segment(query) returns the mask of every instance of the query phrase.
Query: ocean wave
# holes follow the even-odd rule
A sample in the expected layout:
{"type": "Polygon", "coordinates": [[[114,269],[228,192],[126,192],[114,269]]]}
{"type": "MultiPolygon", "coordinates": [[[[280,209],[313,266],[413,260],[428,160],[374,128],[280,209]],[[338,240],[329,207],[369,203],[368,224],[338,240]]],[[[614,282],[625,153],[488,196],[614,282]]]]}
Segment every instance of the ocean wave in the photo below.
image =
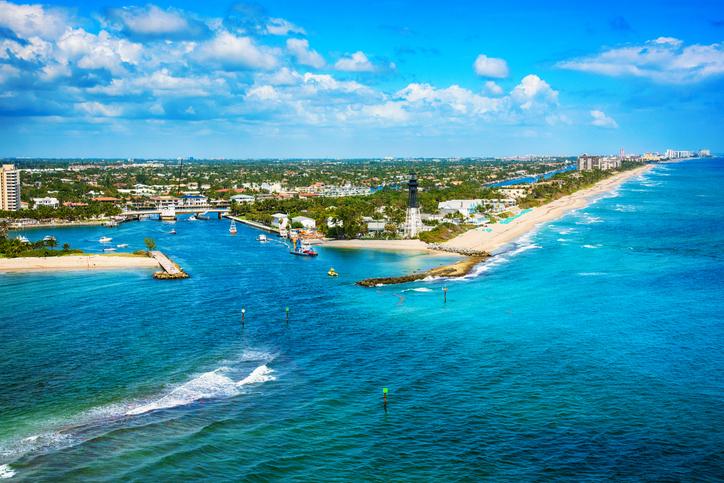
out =
{"type": "Polygon", "coordinates": [[[432,292],[432,290],[428,288],[420,287],[422,288],[415,288],[402,290],[401,292],[406,292],[410,291],[419,292],[432,292]]]}
{"type": "Polygon", "coordinates": [[[6,479],[11,478],[15,475],[15,471],[11,470],[9,466],[10,465],[0,465],[0,479],[6,479]]]}
{"type": "Polygon", "coordinates": [[[604,272],[593,272],[589,273],[578,273],[578,275],[583,276],[591,276],[606,275],[606,273],[604,272]]]}
{"type": "Polygon", "coordinates": [[[272,370],[265,365],[257,367],[246,379],[236,383],[229,377],[220,373],[229,371],[229,367],[223,367],[204,374],[175,389],[165,396],[157,400],[133,409],[125,413],[126,416],[137,415],[160,409],[167,409],[189,404],[200,399],[213,399],[223,397],[232,397],[239,394],[238,387],[243,385],[274,380],[274,377],[270,376],[272,370]]]}
{"type": "Polygon", "coordinates": [[[587,245],[582,246],[585,248],[597,248],[600,246],[587,245]]]}
{"type": "Polygon", "coordinates": [[[559,238],[561,239],[557,239],[557,241],[561,242],[565,242],[570,241],[569,239],[565,239],[559,238]]]}

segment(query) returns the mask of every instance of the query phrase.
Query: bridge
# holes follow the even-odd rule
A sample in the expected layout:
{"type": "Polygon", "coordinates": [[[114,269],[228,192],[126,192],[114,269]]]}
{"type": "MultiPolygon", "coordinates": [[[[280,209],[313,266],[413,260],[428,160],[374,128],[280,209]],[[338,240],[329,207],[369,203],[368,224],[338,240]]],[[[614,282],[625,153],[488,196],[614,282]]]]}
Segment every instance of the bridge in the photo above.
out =
{"type": "MultiPolygon", "coordinates": [[[[229,207],[196,205],[194,206],[183,206],[175,208],[175,215],[186,214],[216,213],[220,220],[224,215],[229,213],[229,207]]],[[[133,219],[139,219],[143,216],[148,215],[160,215],[168,209],[139,209],[137,210],[131,210],[122,212],[119,216],[124,216],[133,219]]]]}

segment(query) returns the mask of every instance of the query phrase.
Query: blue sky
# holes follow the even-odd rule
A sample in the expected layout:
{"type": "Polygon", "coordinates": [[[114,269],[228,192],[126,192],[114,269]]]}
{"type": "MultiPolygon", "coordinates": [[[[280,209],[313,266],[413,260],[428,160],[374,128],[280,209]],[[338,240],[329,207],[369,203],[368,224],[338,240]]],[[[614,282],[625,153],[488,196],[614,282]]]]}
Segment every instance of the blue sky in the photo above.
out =
{"type": "Polygon", "coordinates": [[[724,95],[724,4],[717,2],[540,2],[426,2],[422,1],[332,2],[271,1],[258,3],[228,3],[179,1],[171,3],[83,2],[62,1],[51,4],[0,2],[0,156],[257,158],[266,157],[489,156],[494,155],[608,153],[707,149],[724,153],[722,130],[724,95]]]}

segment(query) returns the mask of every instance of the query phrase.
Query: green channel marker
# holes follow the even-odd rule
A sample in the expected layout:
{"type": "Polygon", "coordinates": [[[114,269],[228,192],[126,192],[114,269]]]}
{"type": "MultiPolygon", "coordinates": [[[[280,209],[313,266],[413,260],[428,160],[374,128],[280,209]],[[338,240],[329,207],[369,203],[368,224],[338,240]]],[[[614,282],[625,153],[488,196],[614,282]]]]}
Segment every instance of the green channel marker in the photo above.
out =
{"type": "Polygon", "coordinates": [[[386,394],[388,393],[388,389],[387,388],[383,388],[383,392],[386,394]]]}

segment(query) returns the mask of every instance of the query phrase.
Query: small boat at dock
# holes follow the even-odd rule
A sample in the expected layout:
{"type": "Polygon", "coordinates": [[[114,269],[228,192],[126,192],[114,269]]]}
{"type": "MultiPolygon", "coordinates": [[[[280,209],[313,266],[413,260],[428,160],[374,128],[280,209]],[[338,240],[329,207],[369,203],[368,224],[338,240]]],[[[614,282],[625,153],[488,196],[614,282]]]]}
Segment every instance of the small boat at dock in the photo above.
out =
{"type": "Polygon", "coordinates": [[[297,240],[293,238],[294,248],[290,252],[291,254],[301,256],[315,257],[318,256],[318,253],[314,251],[312,247],[305,241],[301,241],[297,247],[297,240]]]}

